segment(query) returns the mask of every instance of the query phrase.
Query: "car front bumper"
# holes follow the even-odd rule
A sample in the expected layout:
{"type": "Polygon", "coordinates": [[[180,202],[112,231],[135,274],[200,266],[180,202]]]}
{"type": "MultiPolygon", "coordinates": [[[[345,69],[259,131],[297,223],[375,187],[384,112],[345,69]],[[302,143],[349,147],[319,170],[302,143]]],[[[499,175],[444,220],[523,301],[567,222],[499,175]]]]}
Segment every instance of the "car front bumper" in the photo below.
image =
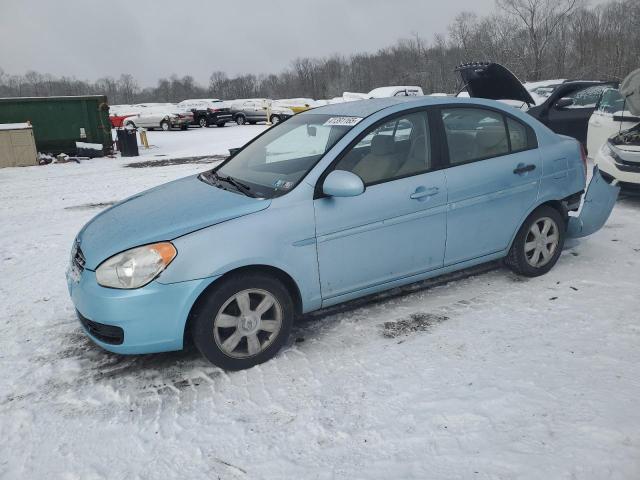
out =
{"type": "Polygon", "coordinates": [[[156,281],[138,289],[126,290],[107,288],[98,285],[94,271],[84,270],[75,280],[68,273],[67,282],[71,298],[79,315],[80,322],[85,332],[97,345],[111,352],[126,354],[139,354],[178,350],[183,348],[185,324],[192,306],[200,294],[216,277],[168,284],[162,284],[156,281]]]}
{"type": "Polygon", "coordinates": [[[636,184],[640,189],[640,165],[637,167],[625,167],[621,168],[615,161],[613,158],[605,154],[601,148],[597,153],[594,159],[594,162],[602,172],[619,181],[622,187],[626,184],[636,184]]]}

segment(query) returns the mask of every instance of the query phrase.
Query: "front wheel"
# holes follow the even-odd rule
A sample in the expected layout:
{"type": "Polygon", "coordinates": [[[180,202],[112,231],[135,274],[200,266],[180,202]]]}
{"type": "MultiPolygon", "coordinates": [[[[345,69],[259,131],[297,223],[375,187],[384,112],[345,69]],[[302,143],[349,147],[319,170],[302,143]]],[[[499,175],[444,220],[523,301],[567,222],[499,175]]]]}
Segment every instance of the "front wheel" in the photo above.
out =
{"type": "Polygon", "coordinates": [[[163,131],[167,131],[170,130],[170,125],[168,121],[164,120],[160,123],[160,126],[163,131]]]}
{"type": "Polygon", "coordinates": [[[228,370],[238,370],[248,368],[271,359],[287,341],[293,323],[294,309],[292,298],[286,287],[276,278],[260,273],[245,273],[232,276],[224,280],[211,291],[194,314],[193,335],[194,343],[205,358],[221,368],[228,370]]]}
{"type": "Polygon", "coordinates": [[[540,207],[530,214],[521,227],[505,260],[508,267],[518,274],[529,277],[533,277],[545,274],[554,266],[560,255],[564,244],[566,228],[565,218],[555,209],[546,205],[540,207]]]}
{"type": "Polygon", "coordinates": [[[236,120],[237,125],[244,125],[245,123],[245,117],[243,115],[239,115],[238,117],[237,115],[235,122],[236,120]]]}
{"type": "Polygon", "coordinates": [[[277,115],[272,115],[271,119],[271,123],[274,125],[279,124],[281,120],[279,116],[277,115]]]}
{"type": "Polygon", "coordinates": [[[209,123],[206,117],[200,117],[198,121],[199,125],[201,128],[205,128],[209,126],[209,123]]]}

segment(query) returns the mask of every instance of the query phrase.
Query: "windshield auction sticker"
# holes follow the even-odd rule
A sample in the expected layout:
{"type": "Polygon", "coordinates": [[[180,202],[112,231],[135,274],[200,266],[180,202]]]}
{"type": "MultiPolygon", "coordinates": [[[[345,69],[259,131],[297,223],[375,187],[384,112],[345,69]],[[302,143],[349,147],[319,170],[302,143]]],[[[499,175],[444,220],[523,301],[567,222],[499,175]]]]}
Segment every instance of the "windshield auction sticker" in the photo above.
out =
{"type": "Polygon", "coordinates": [[[328,119],[324,124],[324,126],[354,126],[359,123],[363,119],[360,117],[349,117],[343,116],[345,117],[333,117],[328,119]]]}

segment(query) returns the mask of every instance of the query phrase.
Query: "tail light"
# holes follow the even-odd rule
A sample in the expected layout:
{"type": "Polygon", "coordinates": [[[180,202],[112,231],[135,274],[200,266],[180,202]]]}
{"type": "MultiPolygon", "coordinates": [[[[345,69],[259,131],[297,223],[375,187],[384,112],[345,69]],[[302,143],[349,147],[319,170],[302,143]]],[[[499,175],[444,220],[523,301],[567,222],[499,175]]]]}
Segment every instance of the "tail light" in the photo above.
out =
{"type": "Polygon", "coordinates": [[[587,153],[585,148],[582,143],[578,142],[579,144],[582,162],[584,167],[585,176],[586,178],[587,172],[587,153]]]}

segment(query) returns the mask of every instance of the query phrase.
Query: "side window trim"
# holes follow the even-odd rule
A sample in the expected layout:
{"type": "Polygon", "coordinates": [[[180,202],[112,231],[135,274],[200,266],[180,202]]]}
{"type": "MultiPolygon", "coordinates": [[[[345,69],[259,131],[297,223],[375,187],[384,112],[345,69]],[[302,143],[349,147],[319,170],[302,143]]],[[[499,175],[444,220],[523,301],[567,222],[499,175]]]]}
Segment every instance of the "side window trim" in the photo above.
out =
{"type": "Polygon", "coordinates": [[[482,105],[455,104],[449,105],[441,105],[432,108],[434,119],[430,118],[431,125],[431,131],[438,130],[437,137],[437,141],[441,146],[441,151],[440,156],[443,161],[443,165],[439,168],[449,168],[461,166],[494,158],[497,158],[538,148],[537,136],[531,126],[502,110],[482,105]],[[442,110],[456,109],[454,108],[474,108],[488,111],[502,115],[503,121],[506,131],[509,148],[508,152],[501,154],[488,156],[455,164],[451,163],[446,133],[442,116],[442,110]],[[511,147],[511,142],[507,122],[507,117],[521,124],[525,127],[527,134],[527,148],[513,151],[511,147]]]}
{"type": "Polygon", "coordinates": [[[363,139],[373,131],[383,125],[392,121],[396,120],[396,122],[403,117],[418,113],[424,113],[427,117],[430,139],[431,168],[426,170],[365,185],[364,188],[390,182],[428,173],[442,169],[448,166],[442,159],[442,150],[440,137],[437,135],[433,125],[434,118],[439,115],[439,108],[434,106],[428,107],[419,107],[405,110],[387,116],[379,120],[370,126],[347,145],[324,171],[317,180],[313,200],[326,197],[322,191],[322,186],[326,177],[331,173],[344,157],[363,139]]]}

